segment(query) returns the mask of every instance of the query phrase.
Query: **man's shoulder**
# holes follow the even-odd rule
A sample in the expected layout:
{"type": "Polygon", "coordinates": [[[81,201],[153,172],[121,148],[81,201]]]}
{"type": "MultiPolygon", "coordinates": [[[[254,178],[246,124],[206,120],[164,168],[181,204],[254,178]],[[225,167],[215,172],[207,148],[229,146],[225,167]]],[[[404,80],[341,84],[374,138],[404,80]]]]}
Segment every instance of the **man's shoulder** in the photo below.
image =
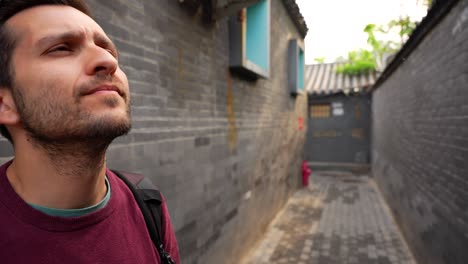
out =
{"type": "Polygon", "coordinates": [[[123,171],[119,170],[109,169],[112,173],[123,181],[127,184],[131,184],[137,188],[138,189],[146,189],[159,190],[152,182],[149,178],[141,174],[130,172],[123,171]]]}

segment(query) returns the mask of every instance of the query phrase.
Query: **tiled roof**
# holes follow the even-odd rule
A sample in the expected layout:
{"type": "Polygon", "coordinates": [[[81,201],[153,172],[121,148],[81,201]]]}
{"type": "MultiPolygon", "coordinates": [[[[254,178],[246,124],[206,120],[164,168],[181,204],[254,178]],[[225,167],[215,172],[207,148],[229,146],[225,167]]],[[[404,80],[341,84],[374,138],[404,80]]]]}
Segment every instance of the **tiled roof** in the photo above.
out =
{"type": "Polygon", "coordinates": [[[283,2],[287,10],[293,21],[300,33],[304,39],[308,31],[308,27],[307,26],[304,18],[301,13],[299,8],[296,2],[296,0],[283,0],[283,2]]]}
{"type": "Polygon", "coordinates": [[[346,93],[353,92],[360,92],[374,84],[378,76],[376,72],[370,72],[370,73],[353,76],[346,75],[337,73],[336,70],[338,66],[345,63],[326,63],[322,64],[306,65],[305,70],[305,88],[308,93],[313,95],[332,94],[342,92],[346,93]]]}

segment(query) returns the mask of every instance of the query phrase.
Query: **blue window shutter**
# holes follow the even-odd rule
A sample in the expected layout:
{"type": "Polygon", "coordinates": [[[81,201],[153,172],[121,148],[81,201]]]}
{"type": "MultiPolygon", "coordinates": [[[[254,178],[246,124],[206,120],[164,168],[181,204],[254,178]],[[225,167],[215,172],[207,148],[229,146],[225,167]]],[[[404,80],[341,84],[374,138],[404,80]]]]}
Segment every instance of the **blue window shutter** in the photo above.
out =
{"type": "Polygon", "coordinates": [[[298,57],[299,55],[298,62],[298,85],[297,89],[301,91],[305,90],[304,89],[304,69],[305,65],[304,56],[304,51],[299,46],[299,52],[298,57]]]}
{"type": "Polygon", "coordinates": [[[235,71],[248,78],[256,79],[260,77],[265,78],[269,78],[270,74],[270,0],[262,0],[248,7],[243,10],[244,16],[237,14],[230,17],[229,22],[229,44],[230,50],[229,59],[230,68],[235,71]]]}
{"type": "Polygon", "coordinates": [[[305,61],[305,57],[303,45],[302,40],[301,42],[296,39],[292,39],[289,41],[288,54],[288,83],[289,91],[291,95],[296,96],[300,92],[304,91],[304,79],[305,61]]]}
{"type": "Polygon", "coordinates": [[[247,8],[246,43],[246,59],[252,62],[261,68],[265,71],[268,71],[269,65],[269,17],[268,2],[264,0],[256,4],[247,8]]]}

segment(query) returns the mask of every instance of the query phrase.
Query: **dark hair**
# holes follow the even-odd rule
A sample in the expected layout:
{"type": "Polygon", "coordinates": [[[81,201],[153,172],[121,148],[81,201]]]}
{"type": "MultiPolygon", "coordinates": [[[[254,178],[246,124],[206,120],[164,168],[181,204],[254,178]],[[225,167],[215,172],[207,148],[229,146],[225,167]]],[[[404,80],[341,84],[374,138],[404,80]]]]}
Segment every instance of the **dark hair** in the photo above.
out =
{"type": "MultiPolygon", "coordinates": [[[[83,0],[0,0],[0,87],[12,89],[12,80],[14,72],[11,66],[11,59],[15,46],[15,39],[10,29],[5,26],[6,21],[18,13],[22,11],[36,6],[45,5],[66,5],[75,8],[89,16],[91,16],[90,10],[83,0]]],[[[5,126],[0,124],[0,133],[12,143],[12,139],[10,134],[5,126]]]]}

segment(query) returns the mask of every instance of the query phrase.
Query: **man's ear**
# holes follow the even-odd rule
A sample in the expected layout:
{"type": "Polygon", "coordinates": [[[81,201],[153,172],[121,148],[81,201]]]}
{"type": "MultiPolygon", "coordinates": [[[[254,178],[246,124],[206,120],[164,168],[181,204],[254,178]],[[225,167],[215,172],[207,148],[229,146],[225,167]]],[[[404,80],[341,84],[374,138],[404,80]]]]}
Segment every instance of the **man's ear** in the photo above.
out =
{"type": "Polygon", "coordinates": [[[19,115],[12,95],[11,90],[3,87],[0,87],[0,124],[7,125],[14,125],[19,123],[20,121],[19,115]]]}

